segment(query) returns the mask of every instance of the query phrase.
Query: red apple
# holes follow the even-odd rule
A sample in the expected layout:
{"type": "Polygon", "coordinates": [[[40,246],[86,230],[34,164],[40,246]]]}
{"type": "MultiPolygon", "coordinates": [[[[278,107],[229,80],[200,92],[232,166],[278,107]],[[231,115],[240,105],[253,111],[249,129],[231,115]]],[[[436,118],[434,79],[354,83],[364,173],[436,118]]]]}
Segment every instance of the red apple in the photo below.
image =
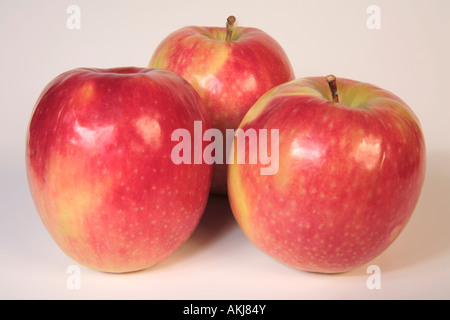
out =
{"type": "Polygon", "coordinates": [[[94,269],[114,273],[134,271],[150,267],[168,257],[188,239],[196,227],[203,213],[209,193],[213,167],[204,163],[199,165],[175,165],[171,160],[171,152],[175,142],[171,142],[171,132],[182,127],[192,133],[194,121],[202,121],[204,131],[210,126],[202,111],[203,105],[198,95],[189,83],[173,72],[154,69],[126,67],[113,69],[77,69],[63,73],[47,85],[37,102],[29,125],[26,148],[26,165],[30,190],[38,212],[45,226],[60,248],[69,256],[81,264],[94,269]]]}
{"type": "MultiPolygon", "coordinates": [[[[229,164],[228,191],[233,213],[244,233],[256,246],[269,255],[288,265],[302,270],[327,273],[344,272],[365,264],[380,254],[396,239],[407,224],[418,201],[425,175],[425,144],[419,121],[410,108],[397,96],[373,85],[330,76],[327,82],[326,77],[314,77],[295,80],[274,88],[259,99],[246,115],[239,127],[245,131],[251,129],[270,128],[279,130],[279,171],[272,175],[260,175],[261,164],[229,164]]],[[[248,150],[248,144],[239,148],[248,150]]]]}
{"type": "MultiPolygon", "coordinates": [[[[261,95],[275,86],[294,79],[294,73],[289,60],[283,49],[271,36],[259,29],[247,27],[234,27],[235,18],[231,15],[227,21],[227,27],[205,27],[191,26],[182,28],[168,35],[157,48],[150,61],[149,66],[171,70],[177,73],[190,82],[200,95],[206,106],[213,128],[220,129],[225,138],[225,129],[236,129],[246,113],[261,95]]],[[[216,161],[211,191],[215,193],[226,194],[226,144],[223,144],[223,161],[216,161]]]]}

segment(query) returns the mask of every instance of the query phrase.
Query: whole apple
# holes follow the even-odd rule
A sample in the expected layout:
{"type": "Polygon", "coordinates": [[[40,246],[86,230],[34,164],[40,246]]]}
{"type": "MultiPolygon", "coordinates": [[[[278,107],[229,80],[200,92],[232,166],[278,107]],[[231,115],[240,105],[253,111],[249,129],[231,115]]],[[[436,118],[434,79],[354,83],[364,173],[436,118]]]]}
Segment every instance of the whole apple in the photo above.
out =
{"type": "Polygon", "coordinates": [[[46,228],[60,248],[69,256],[82,265],[101,271],[119,273],[145,269],[167,258],[188,239],[196,227],[204,211],[209,193],[213,167],[204,163],[199,165],[175,165],[171,160],[172,141],[171,134],[175,129],[182,128],[192,132],[194,121],[201,121],[205,130],[209,128],[209,121],[205,116],[202,102],[191,85],[175,73],[165,70],[129,67],[111,69],[94,69],[80,68],[63,73],[50,82],[41,94],[37,102],[28,128],[26,148],[26,164],[29,187],[38,212],[46,228]]]}
{"type": "MultiPolygon", "coordinates": [[[[236,129],[246,113],[259,97],[270,89],[280,84],[294,79],[294,73],[288,57],[278,42],[262,30],[255,28],[234,26],[235,16],[230,16],[227,20],[226,27],[205,27],[191,26],[182,28],[168,35],[158,46],[149,63],[149,67],[163,68],[176,72],[192,84],[203,100],[210,118],[212,127],[220,130],[225,137],[225,129],[236,129]]],[[[220,194],[226,194],[227,190],[226,183],[226,153],[227,145],[223,144],[223,160],[215,162],[211,191],[220,194]]]]}
{"type": "MultiPolygon", "coordinates": [[[[261,164],[229,164],[228,190],[232,211],[244,233],[256,246],[269,255],[290,266],[307,271],[327,273],[345,272],[365,264],[380,254],[396,239],[407,224],[419,198],[425,175],[425,144],[419,121],[407,104],[392,93],[370,84],[329,76],[298,79],[276,87],[261,97],[244,118],[240,126],[244,130],[264,128],[279,129],[279,171],[272,175],[260,175],[261,164]]],[[[248,152],[248,144],[242,147],[248,152]]]]}

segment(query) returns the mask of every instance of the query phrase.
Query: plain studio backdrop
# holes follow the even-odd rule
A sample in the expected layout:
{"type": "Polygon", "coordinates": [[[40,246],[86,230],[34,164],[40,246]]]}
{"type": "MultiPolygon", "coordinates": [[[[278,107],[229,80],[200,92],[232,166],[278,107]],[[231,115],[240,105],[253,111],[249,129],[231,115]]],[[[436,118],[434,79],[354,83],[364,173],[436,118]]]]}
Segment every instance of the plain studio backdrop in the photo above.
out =
{"type": "Polygon", "coordinates": [[[450,168],[450,80],[450,1],[373,1],[357,0],[335,1],[301,1],[229,0],[225,1],[81,0],[1,0],[0,5],[0,146],[1,150],[0,171],[0,298],[64,298],[227,299],[313,299],[450,298],[450,168]],[[233,219],[226,198],[212,197],[200,225],[189,241],[170,258],[148,270],[124,275],[105,274],[80,267],[57,247],[40,221],[29,194],[24,165],[25,135],[34,104],[45,85],[60,73],[78,67],[146,66],[158,43],[172,31],[187,25],[223,26],[229,14],[237,16],[238,25],[261,28],[277,40],[288,54],[297,77],[334,75],[371,83],[393,92],[407,102],[421,121],[427,145],[427,174],[421,197],[411,220],[406,229],[388,250],[363,267],[338,275],[324,275],[298,271],[281,264],[256,249],[244,236],[233,219]],[[381,288],[370,286],[374,270],[371,265],[379,267],[381,288]]]}

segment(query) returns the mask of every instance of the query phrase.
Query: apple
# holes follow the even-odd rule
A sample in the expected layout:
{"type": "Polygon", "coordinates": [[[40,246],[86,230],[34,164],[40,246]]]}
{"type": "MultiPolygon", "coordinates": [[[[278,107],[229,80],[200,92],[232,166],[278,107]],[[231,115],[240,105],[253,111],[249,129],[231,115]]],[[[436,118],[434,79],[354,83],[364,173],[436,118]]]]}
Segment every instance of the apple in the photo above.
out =
{"type": "Polygon", "coordinates": [[[27,131],[26,154],[26,167],[30,191],[38,212],[46,228],[60,248],[69,256],[80,264],[96,270],[117,273],[136,271],[147,268],[167,258],[189,238],[198,224],[206,205],[210,189],[213,166],[206,163],[175,165],[170,157],[172,148],[171,133],[180,128],[193,132],[193,121],[200,121],[205,130],[210,127],[202,101],[189,83],[173,72],[148,68],[123,67],[108,69],[94,69],[80,68],[65,72],[48,84],[38,99],[27,131]]]}
{"type": "MultiPolygon", "coordinates": [[[[259,97],[270,89],[280,84],[294,79],[294,73],[288,57],[280,44],[265,32],[257,28],[234,26],[236,19],[233,15],[227,18],[226,27],[207,27],[191,26],[182,28],[168,35],[157,47],[149,63],[149,67],[163,68],[176,72],[192,84],[203,100],[210,118],[212,127],[220,130],[225,137],[225,129],[236,129],[246,113],[259,97]]],[[[223,159],[215,162],[211,192],[225,195],[227,191],[226,144],[223,144],[223,159]]]]}
{"type": "MultiPolygon", "coordinates": [[[[405,102],[395,95],[374,85],[331,76],[327,77],[314,77],[297,79],[272,89],[260,98],[245,116],[239,127],[245,131],[250,129],[269,128],[279,129],[279,171],[271,175],[260,175],[261,164],[230,164],[228,171],[228,193],[233,214],[246,237],[257,247],[270,256],[290,266],[301,270],[324,273],[336,273],[348,271],[363,265],[382,253],[399,235],[408,223],[420,196],[425,174],[425,143],[419,120],[405,102]]],[[[240,147],[248,150],[248,144],[240,147]]]]}

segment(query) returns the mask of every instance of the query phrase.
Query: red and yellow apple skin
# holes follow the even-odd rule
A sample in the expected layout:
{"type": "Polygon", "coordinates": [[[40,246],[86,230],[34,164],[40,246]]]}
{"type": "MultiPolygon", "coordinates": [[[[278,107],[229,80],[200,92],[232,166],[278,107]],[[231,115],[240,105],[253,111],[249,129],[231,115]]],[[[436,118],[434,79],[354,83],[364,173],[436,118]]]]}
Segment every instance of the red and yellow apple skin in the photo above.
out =
{"type": "Polygon", "coordinates": [[[147,268],[167,258],[190,237],[202,216],[209,193],[213,167],[207,164],[175,165],[171,160],[171,150],[176,142],[171,142],[171,133],[176,129],[185,127],[192,135],[194,120],[203,121],[203,130],[209,129],[209,123],[202,111],[202,101],[190,84],[173,72],[146,68],[123,67],[114,69],[75,69],[62,74],[49,83],[37,101],[28,129],[26,149],[26,166],[30,190],[38,212],[46,228],[59,246],[66,254],[82,265],[101,271],[118,273],[135,271],[147,268]]]}
{"type": "MultiPolygon", "coordinates": [[[[280,84],[294,79],[294,73],[288,57],[280,45],[266,33],[259,29],[247,27],[235,27],[230,41],[225,41],[226,33],[226,28],[189,26],[172,33],[163,40],[157,48],[149,63],[149,67],[163,68],[176,72],[192,84],[203,100],[210,118],[212,127],[220,130],[225,138],[225,129],[236,129],[246,113],[259,97],[270,89],[280,84]]],[[[215,163],[212,185],[211,189],[213,193],[226,194],[226,146],[224,143],[223,156],[223,164],[215,163]]]]}
{"type": "Polygon", "coordinates": [[[419,121],[408,106],[395,95],[372,85],[345,79],[337,79],[340,103],[333,102],[325,77],[314,77],[295,80],[277,87],[265,94],[249,111],[239,126],[244,130],[255,128],[279,129],[279,171],[274,175],[260,175],[260,164],[230,164],[228,175],[228,193],[233,213],[244,233],[256,246],[269,255],[288,265],[302,270],[325,273],[335,273],[349,271],[368,262],[380,254],[396,239],[407,224],[418,201],[425,175],[425,144],[419,121]]]}

